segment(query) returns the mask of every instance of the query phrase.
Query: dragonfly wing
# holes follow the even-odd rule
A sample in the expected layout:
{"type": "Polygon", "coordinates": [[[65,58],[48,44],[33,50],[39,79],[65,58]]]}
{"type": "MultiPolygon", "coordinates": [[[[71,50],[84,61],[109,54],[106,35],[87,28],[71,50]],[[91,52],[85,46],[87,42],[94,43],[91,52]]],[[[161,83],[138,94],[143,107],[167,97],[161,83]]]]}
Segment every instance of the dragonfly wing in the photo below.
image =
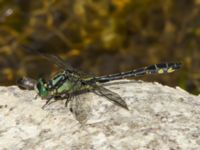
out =
{"type": "Polygon", "coordinates": [[[87,74],[79,70],[77,70],[77,69],[73,67],[69,64],[63,60],[63,59],[56,55],[48,54],[47,55],[47,59],[49,59],[50,58],[52,62],[55,62],[58,67],[64,70],[66,70],[71,73],[77,73],[81,75],[85,75],[87,74]]]}
{"type": "Polygon", "coordinates": [[[34,53],[38,54],[49,61],[54,64],[61,69],[65,70],[70,73],[76,73],[81,75],[84,74],[83,72],[78,70],[74,68],[69,64],[64,61],[63,59],[56,55],[43,53],[38,50],[28,47],[24,45],[22,45],[22,48],[30,52],[34,52],[34,53]]]}
{"type": "Polygon", "coordinates": [[[56,66],[60,67],[59,68],[64,70],[70,73],[76,74],[83,77],[90,77],[91,75],[84,72],[80,70],[77,70],[77,69],[73,67],[69,64],[63,60],[63,59],[56,55],[48,54],[44,54],[44,57],[47,59],[52,62],[55,62],[56,66]]]}
{"type": "Polygon", "coordinates": [[[126,103],[117,93],[113,92],[110,90],[102,86],[96,86],[95,89],[95,91],[96,89],[95,94],[106,97],[106,98],[112,102],[113,102],[119,106],[121,106],[123,108],[128,110],[128,107],[126,103]]]}
{"type": "Polygon", "coordinates": [[[66,63],[63,59],[56,55],[49,54],[45,54],[47,59],[52,60],[50,61],[55,62],[56,65],[61,68],[65,70],[67,70],[71,72],[71,71],[75,70],[72,66],[66,63]]]}
{"type": "Polygon", "coordinates": [[[81,97],[78,96],[80,95],[75,95],[77,96],[74,96],[72,100],[69,103],[69,108],[72,113],[78,121],[82,124],[83,124],[88,121],[87,120],[87,119],[91,111],[90,103],[86,101],[88,100],[81,97]]]}

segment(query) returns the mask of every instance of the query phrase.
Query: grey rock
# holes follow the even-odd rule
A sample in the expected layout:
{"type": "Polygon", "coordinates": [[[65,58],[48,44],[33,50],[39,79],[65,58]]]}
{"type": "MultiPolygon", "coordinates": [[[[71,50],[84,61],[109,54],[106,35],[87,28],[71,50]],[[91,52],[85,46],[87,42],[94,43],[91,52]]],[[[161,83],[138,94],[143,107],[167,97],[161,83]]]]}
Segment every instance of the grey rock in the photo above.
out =
{"type": "Polygon", "coordinates": [[[64,149],[69,150],[140,150],[196,150],[200,149],[200,96],[192,95],[178,87],[173,88],[156,83],[149,83],[138,81],[121,80],[117,82],[111,82],[104,86],[117,93],[125,100],[129,107],[129,111],[119,107],[104,98],[91,93],[84,94],[75,98],[71,103],[78,102],[77,111],[77,116],[73,115],[64,105],[65,101],[58,101],[48,106],[44,109],[40,108],[44,105],[45,101],[39,98],[35,99],[36,91],[24,91],[15,86],[9,87],[0,87],[0,149],[17,150],[23,149],[46,150],[64,149]],[[80,122],[76,120],[80,118],[80,122]]]}

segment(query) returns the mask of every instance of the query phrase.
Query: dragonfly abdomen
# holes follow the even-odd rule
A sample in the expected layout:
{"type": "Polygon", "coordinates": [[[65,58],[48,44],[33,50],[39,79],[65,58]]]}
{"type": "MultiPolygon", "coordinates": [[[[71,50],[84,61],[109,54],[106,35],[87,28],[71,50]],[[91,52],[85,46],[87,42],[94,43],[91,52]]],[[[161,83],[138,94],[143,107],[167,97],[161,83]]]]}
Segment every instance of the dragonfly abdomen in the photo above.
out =
{"type": "Polygon", "coordinates": [[[97,82],[104,83],[102,82],[107,82],[109,81],[122,79],[127,78],[141,76],[148,74],[158,74],[169,73],[173,72],[181,67],[181,63],[164,63],[162,64],[157,64],[146,67],[141,68],[130,71],[118,73],[104,76],[97,77],[95,78],[97,82]]]}

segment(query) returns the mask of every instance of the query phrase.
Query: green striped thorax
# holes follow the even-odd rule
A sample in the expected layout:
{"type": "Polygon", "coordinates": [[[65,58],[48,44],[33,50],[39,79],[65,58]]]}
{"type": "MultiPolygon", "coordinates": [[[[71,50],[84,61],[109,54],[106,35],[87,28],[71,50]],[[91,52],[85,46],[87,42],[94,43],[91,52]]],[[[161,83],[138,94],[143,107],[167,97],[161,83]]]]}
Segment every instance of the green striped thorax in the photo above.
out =
{"type": "Polygon", "coordinates": [[[77,78],[73,76],[71,77],[64,72],[63,72],[56,74],[52,79],[47,82],[44,79],[40,78],[37,82],[35,89],[40,97],[44,99],[53,96],[60,95],[64,93],[65,94],[70,94],[77,91],[81,90],[83,87],[80,81],[77,81],[77,78]]]}

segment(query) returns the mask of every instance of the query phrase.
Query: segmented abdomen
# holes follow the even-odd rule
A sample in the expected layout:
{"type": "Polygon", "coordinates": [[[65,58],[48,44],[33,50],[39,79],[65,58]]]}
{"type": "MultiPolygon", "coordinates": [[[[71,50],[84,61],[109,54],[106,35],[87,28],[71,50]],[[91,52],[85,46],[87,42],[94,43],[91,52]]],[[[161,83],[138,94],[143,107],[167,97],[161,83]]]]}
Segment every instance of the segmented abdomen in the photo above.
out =
{"type": "Polygon", "coordinates": [[[97,77],[96,76],[94,80],[96,80],[96,81],[101,83],[120,79],[133,77],[140,76],[148,74],[158,74],[169,73],[173,72],[181,67],[181,63],[166,63],[162,64],[157,64],[146,67],[141,68],[130,71],[124,72],[108,75],[97,77]]]}

